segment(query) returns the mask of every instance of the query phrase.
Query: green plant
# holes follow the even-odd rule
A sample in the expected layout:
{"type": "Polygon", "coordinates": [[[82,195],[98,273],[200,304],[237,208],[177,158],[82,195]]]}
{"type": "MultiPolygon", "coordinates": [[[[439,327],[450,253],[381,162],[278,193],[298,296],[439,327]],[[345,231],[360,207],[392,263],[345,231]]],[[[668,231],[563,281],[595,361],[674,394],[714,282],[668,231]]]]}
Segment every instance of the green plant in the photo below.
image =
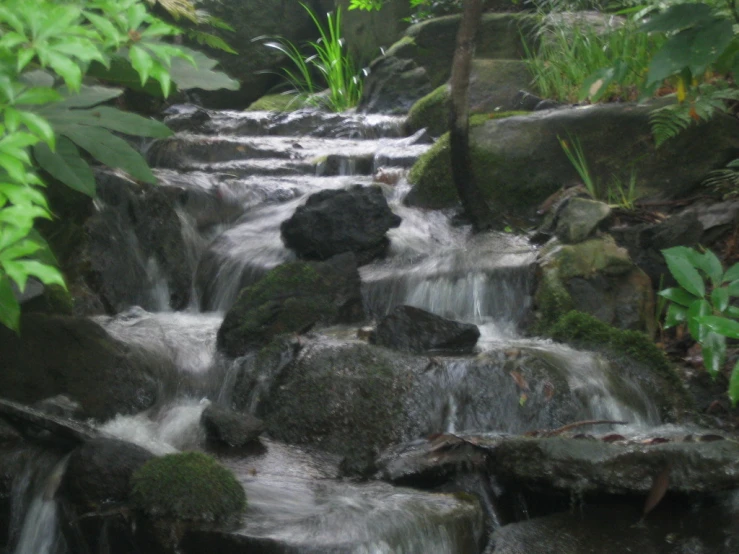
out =
{"type": "Polygon", "coordinates": [[[624,180],[614,174],[607,188],[607,201],[609,205],[615,206],[623,210],[632,211],[636,208],[636,202],[640,196],[637,190],[637,175],[636,170],[632,168],[630,173],[628,179],[624,180]]]}
{"type": "MultiPolygon", "coordinates": [[[[739,11],[736,0],[719,0],[712,2],[686,2],[666,4],[650,4],[634,9],[633,20],[648,19],[637,27],[639,33],[662,38],[662,43],[637,73],[644,76],[639,86],[642,98],[649,98],[666,83],[676,92],[677,106],[670,106],[657,111],[652,119],[656,142],[660,144],[695,122],[707,120],[716,114],[731,111],[731,103],[739,99],[735,84],[739,73],[739,11]],[[724,77],[733,74],[733,84],[724,77]]],[[[589,98],[596,101],[604,96],[612,85],[620,83],[631,76],[631,68],[621,59],[596,71],[584,81],[580,98],[589,98]]]]}
{"type": "Polygon", "coordinates": [[[595,199],[599,199],[601,195],[598,187],[589,169],[579,138],[575,137],[570,137],[568,141],[558,136],[558,140],[566,156],[577,172],[591,197],[595,199]]]}
{"type": "Polygon", "coordinates": [[[538,32],[539,47],[532,51],[528,40],[523,40],[527,64],[534,78],[534,82],[543,97],[574,103],[579,97],[584,81],[600,68],[619,64],[623,71],[623,77],[602,91],[601,97],[629,99],[635,96],[637,87],[642,78],[640,72],[664,40],[660,37],[651,37],[644,33],[636,33],[636,24],[628,19],[625,23],[615,18],[597,25],[585,18],[575,20],[562,14],[549,14],[538,32]]]}
{"type": "Polygon", "coordinates": [[[155,517],[185,521],[222,521],[238,515],[245,509],[247,501],[243,487],[232,473],[207,454],[197,452],[188,452],[167,455],[151,459],[135,472],[131,479],[131,499],[136,507],[155,517]]]}
{"type": "Polygon", "coordinates": [[[727,164],[725,168],[710,172],[702,184],[712,189],[719,194],[725,199],[729,198],[733,198],[739,195],[739,157],[727,164]]]}
{"type": "Polygon", "coordinates": [[[101,104],[118,97],[123,91],[82,81],[96,64],[107,70],[112,82],[118,77],[113,66],[126,68],[141,86],[153,81],[165,97],[174,83],[184,88],[194,85],[238,87],[237,83],[211,70],[215,62],[196,52],[172,45],[166,40],[180,33],[177,29],[150,14],[142,0],[5,0],[0,7],[0,323],[18,331],[20,311],[15,292],[24,290],[29,278],[37,279],[46,285],[66,286],[45,240],[32,229],[37,218],[53,218],[43,191],[44,184],[38,173],[43,170],[63,183],[92,196],[95,186],[89,163],[79,152],[78,146],[98,162],[124,170],[142,181],[155,182],[154,176],[141,155],[112,132],[151,137],[168,136],[171,132],[163,124],[101,104]],[[193,69],[196,60],[204,62],[204,71],[193,69]]]}
{"type": "MultiPolygon", "coordinates": [[[[739,297],[739,263],[725,271],[718,257],[708,249],[702,253],[694,249],[685,247],[675,247],[662,251],[669,269],[679,286],[662,290],[658,294],[670,301],[665,320],[665,329],[685,322],[692,337],[701,344],[704,364],[710,375],[715,378],[723,367],[726,360],[726,338],[739,339],[739,307],[732,305],[731,297],[739,297]]],[[[734,407],[739,401],[739,361],[732,370],[729,385],[728,393],[734,407]]]]}
{"type": "Polygon", "coordinates": [[[341,8],[338,7],[335,14],[328,13],[325,29],[316,15],[306,4],[300,4],[307,11],[320,35],[320,39],[306,43],[313,54],[305,56],[300,48],[287,39],[281,38],[269,40],[264,45],[282,52],[288,59],[295,69],[283,68],[282,73],[291,87],[310,104],[317,105],[325,105],[333,111],[339,112],[355,106],[359,101],[362,91],[362,80],[355,67],[350,55],[346,50],[344,40],[341,36],[341,8]],[[328,97],[318,94],[328,87],[328,97]]]}

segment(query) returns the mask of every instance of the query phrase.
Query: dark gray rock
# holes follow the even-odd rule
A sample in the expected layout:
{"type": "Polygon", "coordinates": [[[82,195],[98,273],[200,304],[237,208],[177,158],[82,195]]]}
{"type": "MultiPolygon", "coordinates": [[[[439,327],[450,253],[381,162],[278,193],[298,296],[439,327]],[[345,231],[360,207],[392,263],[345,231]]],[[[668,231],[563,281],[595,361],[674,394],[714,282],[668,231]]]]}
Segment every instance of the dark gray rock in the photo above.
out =
{"type": "Polygon", "coordinates": [[[378,324],[374,338],[375,342],[379,345],[403,351],[414,352],[421,352],[431,350],[445,350],[470,351],[475,346],[480,335],[479,330],[476,325],[463,323],[447,319],[418,308],[403,305],[396,308],[378,324]]]}
{"type": "Polygon", "coordinates": [[[151,406],[157,398],[158,378],[165,369],[161,361],[147,356],[137,348],[114,339],[98,324],[85,318],[26,314],[21,317],[21,337],[0,325],[0,342],[2,349],[0,360],[0,390],[5,397],[28,404],[61,394],[76,398],[87,416],[104,420],[121,413],[126,414],[138,412],[151,406]]]}
{"type": "Polygon", "coordinates": [[[431,81],[425,69],[412,60],[393,57],[383,57],[375,60],[369,67],[370,72],[365,81],[362,98],[358,106],[358,110],[369,113],[406,114],[415,103],[433,90],[431,81]]]}
{"type": "Polygon", "coordinates": [[[210,405],[202,413],[201,420],[206,432],[208,439],[224,443],[233,447],[240,447],[257,440],[264,429],[264,422],[248,413],[240,413],[215,405],[210,405]]]}
{"type": "Polygon", "coordinates": [[[303,333],[316,324],[350,323],[362,320],[364,316],[360,287],[361,283],[354,255],[348,252],[324,262],[293,262],[284,264],[272,270],[255,284],[242,290],[233,307],[228,311],[218,332],[217,344],[219,349],[231,356],[236,357],[244,354],[250,349],[264,347],[277,335],[284,333],[303,333]]]}
{"type": "Polygon", "coordinates": [[[66,395],[58,395],[53,397],[47,398],[35,403],[33,407],[38,410],[47,414],[69,419],[84,419],[84,413],[80,404],[66,395]]]}
{"type": "Polygon", "coordinates": [[[125,502],[128,498],[130,487],[130,478],[135,471],[155,455],[139,446],[121,440],[106,438],[99,438],[87,442],[72,453],[60,487],[60,493],[79,510],[86,511],[99,509],[108,503],[125,502]]]}
{"type": "Polygon", "coordinates": [[[281,228],[282,239],[286,246],[294,250],[300,258],[325,260],[335,255],[353,251],[361,265],[383,255],[389,243],[386,233],[389,229],[400,225],[401,219],[391,211],[380,187],[355,185],[345,190],[325,190],[311,195],[303,206],[299,206],[291,218],[282,223],[281,228]]]}

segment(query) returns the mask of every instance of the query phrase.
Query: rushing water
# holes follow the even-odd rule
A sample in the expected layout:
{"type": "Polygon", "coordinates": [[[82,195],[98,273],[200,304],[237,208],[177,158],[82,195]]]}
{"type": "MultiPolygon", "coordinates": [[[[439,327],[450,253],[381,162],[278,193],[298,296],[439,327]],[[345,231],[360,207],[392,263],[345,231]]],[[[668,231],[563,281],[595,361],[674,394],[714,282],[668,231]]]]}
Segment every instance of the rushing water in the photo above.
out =
{"type": "MultiPolygon", "coordinates": [[[[571,392],[572,415],[580,418],[626,420],[643,426],[659,423],[657,411],[636,385],[625,382],[630,402],[614,396],[606,363],[595,355],[520,336],[519,328],[530,310],[535,251],[524,239],[504,233],[472,235],[468,226],[454,226],[449,214],[408,208],[401,203],[409,188],[402,173],[428,146],[421,135],[403,138],[401,118],[321,115],[309,111],[291,114],[213,112],[199,135],[184,133],[155,145],[148,154],[163,185],[188,189],[187,201],[177,208],[193,274],[194,301],[189,312],[170,312],[167,285],[154,261],[147,262],[142,292],[153,312],[134,307],[113,317],[96,318],[115,338],[141,346],[177,368],[158,407],[134,416],[120,416],[104,424],[101,430],[159,453],[204,448],[200,415],[209,402],[228,402],[236,370],[250,360],[227,361],[215,352],[216,333],[224,315],[243,286],[253,283],[273,267],[293,258],[280,239],[279,227],[310,194],[322,189],[372,183],[372,173],[388,165],[401,179],[393,186],[384,186],[391,208],[403,218],[401,226],[390,231],[389,257],[361,268],[365,306],[373,318],[380,318],[397,305],[406,304],[480,326],[479,357],[445,358],[425,376],[424,418],[439,422],[434,431],[524,431],[531,422],[518,417],[518,396],[500,392],[515,387],[505,366],[506,352],[512,348],[537,357],[556,370],[571,392]]],[[[482,528],[478,510],[452,496],[427,494],[378,483],[359,485],[337,480],[337,460],[265,439],[261,450],[243,458],[223,456],[222,461],[236,472],[250,499],[242,534],[278,540],[299,550],[305,545],[323,552],[440,554],[473,552],[482,528]]],[[[55,504],[50,490],[35,498],[28,509],[16,554],[62,554],[55,542],[55,504]]],[[[170,118],[179,126],[180,115],[170,118]]]]}

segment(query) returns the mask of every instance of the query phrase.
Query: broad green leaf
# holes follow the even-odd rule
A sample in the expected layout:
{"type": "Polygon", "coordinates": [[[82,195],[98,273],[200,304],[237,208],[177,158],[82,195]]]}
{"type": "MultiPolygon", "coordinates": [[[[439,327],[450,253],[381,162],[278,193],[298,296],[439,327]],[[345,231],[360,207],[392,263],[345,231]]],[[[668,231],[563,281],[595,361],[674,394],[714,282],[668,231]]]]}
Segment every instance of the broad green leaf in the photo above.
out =
{"type": "Polygon", "coordinates": [[[29,239],[25,239],[14,244],[0,251],[0,265],[6,261],[10,261],[29,256],[39,251],[43,246],[29,239]]]}
{"type": "Polygon", "coordinates": [[[123,93],[122,89],[99,86],[82,86],[78,92],[71,91],[65,88],[59,89],[64,99],[60,102],[46,106],[38,113],[58,110],[65,108],[89,108],[118,97],[123,93]]]}
{"type": "Polygon", "coordinates": [[[54,86],[54,78],[50,72],[38,69],[22,73],[18,79],[23,83],[30,87],[43,88],[49,89],[54,86]]]}
{"type": "Polygon", "coordinates": [[[731,42],[733,38],[732,24],[728,19],[716,18],[704,25],[686,29],[670,37],[658,52],[653,57],[648,70],[647,83],[659,82],[688,68],[693,75],[700,75],[705,72],[709,65],[718,59],[731,42]]]}
{"type": "Polygon", "coordinates": [[[700,267],[709,277],[714,287],[719,286],[723,275],[723,268],[721,263],[717,256],[711,250],[706,250],[701,257],[700,263],[700,267]]]}
{"type": "Polygon", "coordinates": [[[739,319],[739,307],[729,305],[725,312],[726,315],[736,319],[739,319]]]}
{"type": "Polygon", "coordinates": [[[34,187],[26,184],[8,183],[0,182],[0,195],[4,196],[14,204],[36,204],[44,208],[48,209],[48,205],[44,194],[34,187]]]}
{"type": "Polygon", "coordinates": [[[729,296],[739,296],[739,279],[736,280],[729,283],[727,288],[729,296]]]}
{"type": "Polygon", "coordinates": [[[0,323],[11,329],[17,333],[19,329],[20,307],[15,297],[9,278],[0,271],[0,323]]]}
{"type": "Polygon", "coordinates": [[[51,175],[71,188],[95,198],[96,190],[94,176],[88,164],[80,155],[75,145],[65,137],[59,137],[55,153],[44,143],[40,143],[35,146],[33,152],[35,159],[42,168],[51,175]]]}
{"type": "Polygon", "coordinates": [[[695,268],[690,260],[690,253],[689,249],[682,247],[675,247],[661,251],[669,268],[672,275],[681,287],[691,294],[701,298],[705,296],[705,287],[703,279],[695,268]]]}
{"type": "Polygon", "coordinates": [[[142,156],[132,148],[122,139],[101,128],[78,125],[70,125],[63,133],[76,144],[88,152],[100,162],[110,167],[119,168],[125,171],[135,178],[148,183],[155,184],[156,179],[142,156]]]}
{"type": "Polygon", "coordinates": [[[731,282],[739,280],[739,263],[736,263],[726,271],[721,281],[725,283],[727,282],[731,282]]]}
{"type": "Polygon", "coordinates": [[[55,136],[54,131],[49,123],[43,117],[31,112],[24,111],[19,114],[21,122],[37,137],[51,146],[54,147],[55,143],[55,136]]]}
{"type": "Polygon", "coordinates": [[[688,307],[699,298],[689,293],[683,289],[675,287],[677,288],[670,288],[662,290],[658,294],[663,297],[682,306],[688,307]]]}
{"type": "Polygon", "coordinates": [[[191,55],[197,65],[197,68],[185,60],[178,58],[172,60],[170,71],[171,81],[177,85],[178,89],[183,90],[198,88],[205,90],[216,90],[220,89],[239,90],[240,84],[237,80],[231,78],[224,72],[212,70],[218,62],[202,53],[186,48],[182,48],[191,55]]]}
{"type": "Polygon", "coordinates": [[[49,212],[44,208],[34,205],[19,204],[3,208],[0,212],[0,223],[6,223],[24,229],[31,229],[34,218],[40,218],[51,219],[49,212]]]}
{"type": "Polygon", "coordinates": [[[676,304],[671,304],[668,308],[667,313],[665,319],[665,329],[673,327],[683,322],[687,319],[687,308],[685,308],[676,304]]]}
{"type": "Polygon", "coordinates": [[[639,28],[643,32],[667,32],[681,30],[701,23],[712,18],[712,11],[711,7],[704,3],[686,3],[671,6],[661,13],[652,16],[639,28]]]}
{"type": "Polygon", "coordinates": [[[615,79],[615,69],[611,67],[607,68],[602,68],[590,75],[583,83],[580,91],[579,98],[581,100],[588,98],[597,101],[603,96],[615,79]]]}
{"type": "Polygon", "coordinates": [[[729,302],[729,290],[725,287],[715,288],[711,293],[711,302],[713,305],[714,309],[720,312],[724,312],[728,306],[729,302]]]}
{"type": "MultiPolygon", "coordinates": [[[[151,118],[145,118],[134,113],[126,112],[107,106],[102,106],[91,109],[85,110],[70,110],[62,116],[54,118],[55,123],[71,123],[103,127],[115,131],[130,135],[157,138],[165,138],[170,136],[174,133],[164,124],[151,118]]],[[[63,128],[56,127],[59,132],[63,132],[63,128]]]]}
{"type": "Polygon", "coordinates": [[[41,245],[41,249],[35,253],[34,258],[40,262],[54,267],[58,266],[58,262],[47,242],[36,229],[31,229],[28,234],[28,238],[41,245]]]}
{"type": "Polygon", "coordinates": [[[736,407],[739,402],[739,362],[738,360],[732,371],[729,384],[728,393],[733,407],[736,407]]]}
{"type": "Polygon", "coordinates": [[[702,343],[702,350],[704,365],[711,376],[714,377],[720,372],[726,360],[726,337],[714,332],[708,332],[702,343]]]}
{"type": "Polygon", "coordinates": [[[712,331],[720,334],[729,338],[739,339],[739,322],[724,317],[716,316],[707,315],[697,318],[700,325],[706,327],[712,331]]]}
{"type": "Polygon", "coordinates": [[[27,105],[33,105],[46,104],[62,100],[62,97],[59,92],[51,88],[45,87],[35,87],[27,90],[18,95],[16,99],[16,104],[27,105]]]}
{"type": "Polygon", "coordinates": [[[155,65],[152,70],[152,77],[157,80],[160,84],[162,91],[163,95],[166,99],[169,95],[171,87],[171,77],[168,69],[165,68],[160,65],[155,65]]]}
{"type": "Polygon", "coordinates": [[[703,341],[708,330],[701,322],[703,317],[712,313],[710,304],[705,300],[698,300],[691,305],[688,309],[687,316],[688,329],[693,338],[700,342],[703,341]]]}
{"type": "Polygon", "coordinates": [[[21,160],[14,156],[0,152],[0,168],[4,168],[10,177],[10,178],[18,182],[24,182],[26,173],[25,166],[21,160]]]}
{"type": "Polygon", "coordinates": [[[49,51],[48,62],[50,67],[64,79],[66,85],[72,90],[79,90],[82,77],[82,72],[80,66],[70,58],[55,51],[49,51]]]}
{"type": "Polygon", "coordinates": [[[142,86],[145,85],[149,77],[151,71],[154,65],[154,63],[151,57],[146,51],[139,47],[134,45],[129,50],[129,58],[133,67],[138,73],[140,77],[140,82],[142,86]]]}
{"type": "Polygon", "coordinates": [[[57,285],[65,289],[67,288],[62,274],[57,268],[46,264],[36,260],[20,260],[14,263],[23,268],[27,275],[35,277],[46,285],[57,285]]]}

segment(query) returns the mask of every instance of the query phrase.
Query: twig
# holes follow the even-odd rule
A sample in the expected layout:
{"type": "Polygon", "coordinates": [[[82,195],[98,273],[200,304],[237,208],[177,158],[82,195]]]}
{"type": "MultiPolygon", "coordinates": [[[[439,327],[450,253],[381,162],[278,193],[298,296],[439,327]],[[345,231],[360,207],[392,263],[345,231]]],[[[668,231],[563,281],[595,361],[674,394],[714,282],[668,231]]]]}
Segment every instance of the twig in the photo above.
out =
{"type": "Polygon", "coordinates": [[[624,425],[629,423],[625,421],[601,420],[586,420],[584,421],[574,422],[552,430],[544,431],[540,432],[542,437],[551,437],[560,435],[565,432],[578,427],[592,425],[608,424],[615,425],[624,425]]]}

